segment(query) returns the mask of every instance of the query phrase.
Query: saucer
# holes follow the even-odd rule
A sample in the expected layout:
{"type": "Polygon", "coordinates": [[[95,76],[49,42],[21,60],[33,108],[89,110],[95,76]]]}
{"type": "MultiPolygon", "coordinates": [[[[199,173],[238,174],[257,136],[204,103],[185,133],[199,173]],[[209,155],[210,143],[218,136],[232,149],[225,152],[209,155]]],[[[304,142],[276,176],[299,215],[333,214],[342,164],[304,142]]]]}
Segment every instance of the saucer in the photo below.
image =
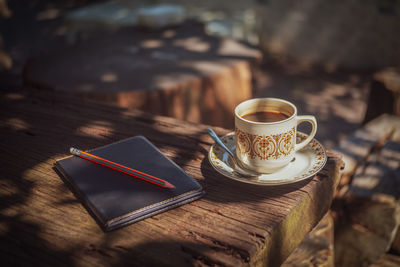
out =
{"type": "MultiPolygon", "coordinates": [[[[295,153],[295,159],[286,166],[276,172],[269,174],[261,174],[254,178],[247,178],[242,176],[233,170],[233,163],[226,152],[216,144],[212,145],[209,151],[209,160],[214,169],[221,174],[229,178],[243,182],[259,185],[278,185],[294,183],[311,177],[318,173],[323,168],[327,161],[327,155],[323,146],[314,138],[306,147],[296,152],[295,153]]],[[[235,155],[236,144],[234,131],[220,138],[222,141],[235,155]]],[[[304,140],[308,135],[301,132],[297,132],[297,142],[304,140]]]]}

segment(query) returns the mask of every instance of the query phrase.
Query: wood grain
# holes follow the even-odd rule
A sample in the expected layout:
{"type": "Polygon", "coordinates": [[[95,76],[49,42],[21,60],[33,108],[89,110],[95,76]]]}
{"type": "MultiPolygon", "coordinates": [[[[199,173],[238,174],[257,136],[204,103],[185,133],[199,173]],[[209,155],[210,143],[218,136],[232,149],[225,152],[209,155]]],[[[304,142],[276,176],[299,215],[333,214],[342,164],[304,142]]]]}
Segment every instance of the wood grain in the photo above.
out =
{"type": "MultiPolygon", "coordinates": [[[[83,101],[72,97],[55,97],[46,93],[32,95],[27,93],[1,95],[0,106],[0,166],[1,170],[0,189],[0,251],[2,260],[7,264],[53,266],[109,266],[122,265],[145,266],[207,266],[211,265],[236,266],[279,266],[296,247],[327,211],[330,205],[333,192],[339,180],[339,169],[342,163],[339,156],[331,154],[325,167],[315,178],[286,186],[262,187],[233,181],[216,173],[207,161],[207,154],[212,141],[205,132],[206,126],[95,103],[83,101]],[[55,160],[67,156],[69,147],[73,145],[82,149],[90,149],[135,135],[144,135],[193,177],[199,181],[205,189],[206,195],[202,199],[109,233],[104,233],[52,169],[55,160]]],[[[215,127],[216,132],[221,135],[230,131],[215,127]]]]}
{"type": "Polygon", "coordinates": [[[367,266],[379,260],[391,247],[396,248],[398,239],[394,236],[399,235],[400,215],[400,205],[398,199],[400,192],[399,186],[400,178],[399,172],[400,166],[400,117],[384,114],[371,121],[342,142],[339,149],[344,155],[344,160],[349,168],[345,169],[339,186],[339,190],[332,208],[336,215],[335,230],[335,264],[339,266],[367,266]]]}
{"type": "Polygon", "coordinates": [[[302,242],[285,261],[281,266],[285,267],[318,266],[323,267],[334,267],[334,224],[333,219],[329,212],[321,219],[321,220],[313,230],[306,236],[302,242]]]}

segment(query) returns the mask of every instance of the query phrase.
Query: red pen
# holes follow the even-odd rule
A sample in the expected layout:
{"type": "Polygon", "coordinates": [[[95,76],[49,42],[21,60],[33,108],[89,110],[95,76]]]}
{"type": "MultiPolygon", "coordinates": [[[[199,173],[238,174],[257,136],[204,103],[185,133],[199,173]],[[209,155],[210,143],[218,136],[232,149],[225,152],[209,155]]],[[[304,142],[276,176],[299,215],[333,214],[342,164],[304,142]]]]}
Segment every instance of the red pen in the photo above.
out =
{"type": "Polygon", "coordinates": [[[124,173],[129,175],[157,185],[166,188],[175,188],[175,186],[170,183],[166,181],[148,174],[139,171],[119,164],[108,160],[80,150],[72,147],[70,149],[70,153],[93,162],[110,168],[124,173]]]}

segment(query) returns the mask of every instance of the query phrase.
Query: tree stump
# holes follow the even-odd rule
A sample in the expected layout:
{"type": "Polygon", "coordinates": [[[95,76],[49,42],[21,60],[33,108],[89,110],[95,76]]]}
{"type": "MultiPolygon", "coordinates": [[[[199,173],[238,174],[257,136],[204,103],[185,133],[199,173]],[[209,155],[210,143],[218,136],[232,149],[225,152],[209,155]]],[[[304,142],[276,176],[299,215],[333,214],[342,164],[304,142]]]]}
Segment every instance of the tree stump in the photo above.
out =
{"type": "Polygon", "coordinates": [[[238,103],[252,97],[252,68],[261,58],[261,53],[256,49],[232,40],[218,38],[206,35],[203,30],[203,25],[197,22],[187,21],[179,26],[158,31],[148,31],[135,27],[124,27],[113,33],[105,34],[68,47],[62,50],[49,52],[29,61],[24,72],[24,85],[42,89],[48,89],[58,94],[68,94],[115,104],[124,107],[139,109],[155,114],[169,116],[193,122],[216,125],[233,129],[233,109],[238,103]]]}

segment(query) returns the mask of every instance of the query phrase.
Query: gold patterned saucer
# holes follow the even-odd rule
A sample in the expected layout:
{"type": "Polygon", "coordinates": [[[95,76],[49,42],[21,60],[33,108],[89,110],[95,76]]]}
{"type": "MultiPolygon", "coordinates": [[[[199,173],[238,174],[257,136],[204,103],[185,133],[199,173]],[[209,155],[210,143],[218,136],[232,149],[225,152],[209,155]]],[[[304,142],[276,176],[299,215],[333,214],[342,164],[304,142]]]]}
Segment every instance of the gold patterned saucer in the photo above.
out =
{"type": "MultiPolygon", "coordinates": [[[[291,162],[286,166],[278,171],[270,174],[261,174],[255,179],[249,179],[241,176],[232,169],[233,164],[227,153],[216,144],[212,145],[209,151],[209,161],[216,171],[229,178],[243,182],[260,185],[277,185],[294,183],[311,177],[320,171],[326,163],[327,159],[327,155],[323,146],[314,138],[306,147],[299,151],[295,152],[295,160],[291,162]]],[[[236,144],[235,146],[235,136],[234,131],[220,138],[222,141],[235,155],[236,144]]],[[[308,136],[305,134],[297,131],[297,143],[303,140],[308,136]]]]}

